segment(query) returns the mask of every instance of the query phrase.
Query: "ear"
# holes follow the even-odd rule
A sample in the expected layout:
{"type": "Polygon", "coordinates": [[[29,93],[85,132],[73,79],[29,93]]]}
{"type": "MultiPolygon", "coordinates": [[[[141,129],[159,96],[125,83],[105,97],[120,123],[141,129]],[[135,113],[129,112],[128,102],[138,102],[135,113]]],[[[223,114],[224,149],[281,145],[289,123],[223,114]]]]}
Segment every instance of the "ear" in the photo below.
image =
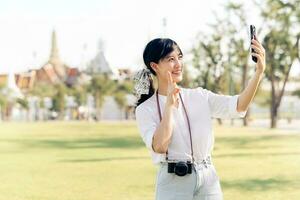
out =
{"type": "Polygon", "coordinates": [[[157,72],[158,68],[157,70],[158,66],[156,63],[152,62],[150,62],[150,65],[152,69],[156,72],[157,72]]]}

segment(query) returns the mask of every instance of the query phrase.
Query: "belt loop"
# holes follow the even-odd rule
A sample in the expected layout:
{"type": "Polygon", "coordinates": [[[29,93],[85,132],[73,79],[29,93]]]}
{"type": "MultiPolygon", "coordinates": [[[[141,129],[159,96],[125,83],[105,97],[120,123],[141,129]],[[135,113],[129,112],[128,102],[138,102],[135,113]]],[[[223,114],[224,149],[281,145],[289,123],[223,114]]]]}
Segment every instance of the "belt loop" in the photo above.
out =
{"type": "Polygon", "coordinates": [[[208,165],[211,165],[211,161],[210,156],[208,156],[200,162],[202,163],[200,164],[203,164],[205,168],[208,168],[208,165]]]}

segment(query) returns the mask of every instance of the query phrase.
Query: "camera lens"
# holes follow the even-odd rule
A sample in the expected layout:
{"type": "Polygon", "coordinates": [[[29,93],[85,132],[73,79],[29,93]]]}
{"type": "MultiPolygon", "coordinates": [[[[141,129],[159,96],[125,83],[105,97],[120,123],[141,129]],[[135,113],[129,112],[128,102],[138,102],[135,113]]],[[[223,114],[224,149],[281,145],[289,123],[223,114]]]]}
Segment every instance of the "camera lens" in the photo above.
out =
{"type": "Polygon", "coordinates": [[[188,167],[186,163],[184,162],[178,162],[175,166],[174,171],[176,175],[180,176],[184,176],[186,175],[188,171],[188,167]]]}

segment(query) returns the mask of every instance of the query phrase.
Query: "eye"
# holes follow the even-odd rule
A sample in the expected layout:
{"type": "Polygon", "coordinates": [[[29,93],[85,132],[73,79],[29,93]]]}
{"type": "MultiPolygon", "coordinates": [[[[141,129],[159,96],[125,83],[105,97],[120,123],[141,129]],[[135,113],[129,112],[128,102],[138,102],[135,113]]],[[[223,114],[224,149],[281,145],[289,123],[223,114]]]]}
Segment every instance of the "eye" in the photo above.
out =
{"type": "Polygon", "coordinates": [[[170,61],[174,61],[174,57],[171,57],[167,60],[170,61]]]}
{"type": "Polygon", "coordinates": [[[184,59],[183,58],[183,55],[179,55],[178,58],[180,60],[184,59]]]}

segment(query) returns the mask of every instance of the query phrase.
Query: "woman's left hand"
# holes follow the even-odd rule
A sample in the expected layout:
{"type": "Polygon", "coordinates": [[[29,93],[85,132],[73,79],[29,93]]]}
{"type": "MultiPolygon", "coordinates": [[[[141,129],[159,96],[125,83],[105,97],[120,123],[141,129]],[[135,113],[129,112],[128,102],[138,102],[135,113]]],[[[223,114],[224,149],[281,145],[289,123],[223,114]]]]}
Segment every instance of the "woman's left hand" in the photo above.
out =
{"type": "Polygon", "coordinates": [[[251,43],[252,41],[251,48],[252,48],[256,51],[252,53],[251,54],[251,55],[257,57],[256,70],[256,72],[262,74],[265,70],[266,65],[265,60],[265,50],[261,44],[257,40],[253,39],[252,39],[251,43]]]}

